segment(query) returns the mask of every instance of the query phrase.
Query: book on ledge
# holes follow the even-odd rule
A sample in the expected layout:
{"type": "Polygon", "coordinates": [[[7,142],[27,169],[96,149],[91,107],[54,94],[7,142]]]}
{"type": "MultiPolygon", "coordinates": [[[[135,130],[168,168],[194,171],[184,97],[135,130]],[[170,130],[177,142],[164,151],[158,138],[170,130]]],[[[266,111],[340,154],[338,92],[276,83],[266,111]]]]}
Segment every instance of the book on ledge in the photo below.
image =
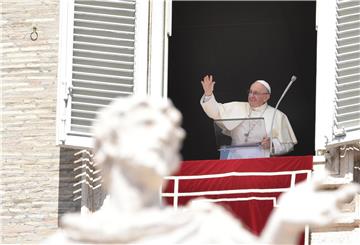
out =
{"type": "Polygon", "coordinates": [[[233,159],[254,158],[269,157],[269,151],[266,149],[262,149],[261,142],[267,135],[265,127],[265,122],[263,117],[258,118],[244,118],[224,119],[220,119],[214,120],[214,128],[217,148],[220,153],[220,159],[233,159]]]}

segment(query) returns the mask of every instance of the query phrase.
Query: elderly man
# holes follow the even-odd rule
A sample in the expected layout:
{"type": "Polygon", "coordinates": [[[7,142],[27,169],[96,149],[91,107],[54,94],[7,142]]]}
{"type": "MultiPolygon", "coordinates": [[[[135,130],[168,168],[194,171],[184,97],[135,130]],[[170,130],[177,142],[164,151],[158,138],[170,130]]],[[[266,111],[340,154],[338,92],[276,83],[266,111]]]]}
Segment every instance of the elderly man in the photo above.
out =
{"type": "MultiPolygon", "coordinates": [[[[215,82],[212,75],[206,75],[201,82],[204,92],[204,94],[200,101],[201,105],[205,112],[210,118],[215,119],[253,118],[263,117],[265,121],[266,135],[261,142],[261,146],[265,151],[269,152],[270,148],[270,140],[269,136],[272,135],[272,151],[268,154],[275,155],[279,155],[284,154],[292,150],[295,144],[297,144],[297,140],[286,115],[280,111],[275,112],[274,108],[266,103],[270,99],[271,91],[270,85],[265,80],[258,80],[251,84],[248,94],[248,102],[233,102],[222,104],[217,102],[213,93],[215,82]],[[271,129],[274,113],[275,115],[274,123],[272,129],[271,129]]],[[[237,137],[246,137],[249,136],[245,134],[237,137]]]]}
{"type": "Polygon", "coordinates": [[[104,187],[109,194],[108,202],[98,211],[94,213],[74,214],[66,214],[61,221],[61,229],[43,242],[47,244],[208,244],[297,244],[298,236],[303,230],[305,224],[316,225],[324,225],[328,224],[337,217],[339,204],[350,201],[358,189],[355,185],[346,186],[341,190],[322,191],[318,188],[322,181],[314,182],[304,182],[281,197],[279,201],[279,209],[275,210],[260,237],[255,236],[224,208],[203,199],[191,203],[185,207],[180,207],[176,210],[169,206],[164,206],[160,203],[159,192],[164,177],[179,169],[181,156],[179,152],[185,133],[181,126],[181,113],[167,100],[158,100],[151,98],[128,97],[119,99],[111,104],[99,115],[95,129],[94,161],[102,174],[104,187]]]}

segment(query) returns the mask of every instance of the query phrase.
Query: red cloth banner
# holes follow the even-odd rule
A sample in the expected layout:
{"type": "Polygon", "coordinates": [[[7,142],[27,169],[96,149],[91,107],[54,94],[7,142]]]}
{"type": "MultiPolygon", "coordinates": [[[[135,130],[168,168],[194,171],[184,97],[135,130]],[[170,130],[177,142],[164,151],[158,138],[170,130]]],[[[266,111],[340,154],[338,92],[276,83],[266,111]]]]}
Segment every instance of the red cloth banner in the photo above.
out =
{"type": "Polygon", "coordinates": [[[306,179],[310,175],[313,164],[313,156],[292,156],[290,157],[280,157],[249,159],[229,160],[216,160],[184,161],[181,165],[180,169],[172,176],[166,177],[167,181],[162,194],[167,204],[176,206],[185,205],[191,200],[199,197],[208,198],[226,208],[236,217],[241,220],[242,224],[255,234],[259,235],[264,227],[273,208],[277,206],[277,199],[282,193],[287,191],[294,187],[295,183],[306,179]]]}

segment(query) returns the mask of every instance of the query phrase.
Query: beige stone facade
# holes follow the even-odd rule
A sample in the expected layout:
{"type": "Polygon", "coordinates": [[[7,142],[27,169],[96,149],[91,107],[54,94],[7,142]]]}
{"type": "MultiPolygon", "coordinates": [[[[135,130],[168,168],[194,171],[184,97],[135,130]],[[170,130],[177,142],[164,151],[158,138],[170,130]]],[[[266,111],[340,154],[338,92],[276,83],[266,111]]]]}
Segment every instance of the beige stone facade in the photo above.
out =
{"type": "Polygon", "coordinates": [[[80,208],[74,192],[74,151],[60,149],[55,143],[55,135],[58,47],[58,10],[59,0],[53,0],[32,1],[7,0],[1,2],[1,56],[1,93],[2,97],[1,106],[1,141],[2,149],[0,187],[1,203],[1,243],[17,243],[38,242],[56,230],[58,226],[58,215],[66,211],[74,211],[80,208]],[[39,38],[33,42],[29,37],[35,26],[39,38]]]}

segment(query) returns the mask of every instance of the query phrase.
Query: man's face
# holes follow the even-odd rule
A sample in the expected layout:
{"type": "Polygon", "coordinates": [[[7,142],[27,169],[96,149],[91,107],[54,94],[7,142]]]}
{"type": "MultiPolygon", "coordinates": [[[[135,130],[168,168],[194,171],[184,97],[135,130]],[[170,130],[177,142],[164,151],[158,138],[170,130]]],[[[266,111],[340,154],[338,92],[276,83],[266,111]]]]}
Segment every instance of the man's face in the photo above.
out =
{"type": "Polygon", "coordinates": [[[270,97],[270,95],[268,91],[262,84],[258,82],[254,82],[251,86],[248,95],[248,101],[251,107],[253,108],[258,107],[262,105],[268,101],[270,97]]]}

